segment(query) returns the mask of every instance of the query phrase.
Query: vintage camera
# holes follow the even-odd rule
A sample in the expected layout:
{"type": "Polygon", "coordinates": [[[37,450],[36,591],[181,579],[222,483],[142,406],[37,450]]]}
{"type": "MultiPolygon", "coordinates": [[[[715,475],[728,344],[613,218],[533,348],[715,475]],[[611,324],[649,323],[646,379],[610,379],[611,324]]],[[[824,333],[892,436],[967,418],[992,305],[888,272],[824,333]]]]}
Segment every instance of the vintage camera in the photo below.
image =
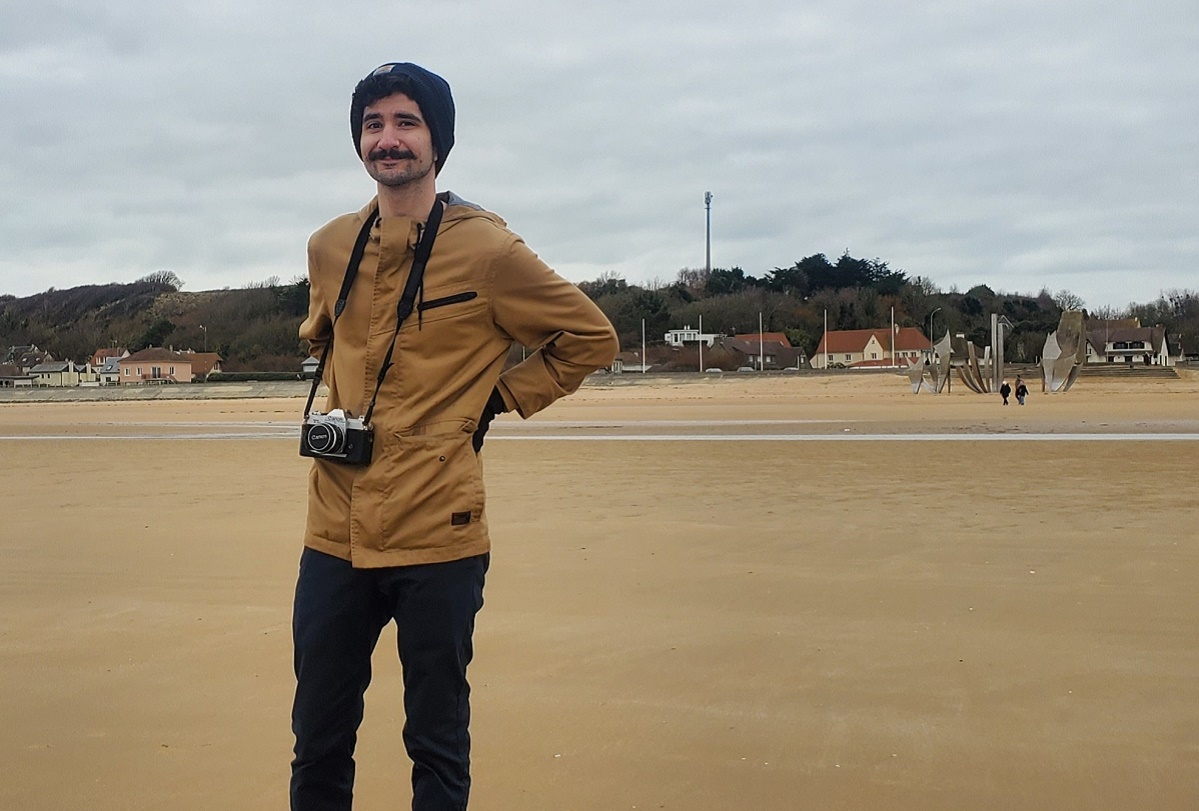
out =
{"type": "Polygon", "coordinates": [[[348,416],[343,409],[332,409],[327,415],[313,410],[307,417],[301,427],[300,455],[348,465],[364,466],[370,463],[373,449],[373,431],[362,420],[348,416]]]}

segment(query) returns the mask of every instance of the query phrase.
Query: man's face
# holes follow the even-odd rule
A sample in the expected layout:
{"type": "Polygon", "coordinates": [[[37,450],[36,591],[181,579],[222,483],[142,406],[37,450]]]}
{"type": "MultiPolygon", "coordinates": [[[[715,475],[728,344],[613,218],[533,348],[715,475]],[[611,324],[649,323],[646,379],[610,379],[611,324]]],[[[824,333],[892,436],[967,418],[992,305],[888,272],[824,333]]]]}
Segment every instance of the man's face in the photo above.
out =
{"type": "Polygon", "coordinates": [[[360,144],[362,158],[368,174],[382,186],[401,187],[421,181],[433,173],[435,157],[430,131],[417,104],[404,94],[396,93],[367,106],[364,111],[360,144]]]}

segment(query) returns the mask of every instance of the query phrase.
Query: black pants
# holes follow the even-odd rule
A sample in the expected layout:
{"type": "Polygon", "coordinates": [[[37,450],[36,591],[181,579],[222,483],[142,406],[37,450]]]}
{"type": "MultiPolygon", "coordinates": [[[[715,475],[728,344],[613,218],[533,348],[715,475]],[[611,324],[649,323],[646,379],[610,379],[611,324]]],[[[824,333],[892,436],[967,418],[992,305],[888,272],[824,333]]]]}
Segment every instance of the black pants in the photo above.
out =
{"type": "Polygon", "coordinates": [[[413,764],[413,811],[464,811],[469,795],[469,687],[465,674],[473,653],[472,638],[475,616],[480,607],[489,554],[445,563],[378,569],[354,569],[347,561],[306,548],[301,557],[293,614],[294,662],[297,684],[291,724],[296,738],[290,792],[292,811],[350,811],[355,767],[353,755],[364,708],[364,694],[371,679],[371,655],[383,627],[394,618],[397,625],[398,650],[403,672],[405,721],[402,738],[413,764]]]}

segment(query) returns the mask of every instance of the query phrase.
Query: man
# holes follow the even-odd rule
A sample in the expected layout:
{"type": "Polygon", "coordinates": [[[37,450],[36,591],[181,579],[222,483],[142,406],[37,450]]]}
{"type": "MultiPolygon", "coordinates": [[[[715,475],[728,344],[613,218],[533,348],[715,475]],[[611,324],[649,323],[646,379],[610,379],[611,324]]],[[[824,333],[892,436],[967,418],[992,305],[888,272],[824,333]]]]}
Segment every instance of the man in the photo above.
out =
{"type": "Polygon", "coordinates": [[[466,809],[469,789],[469,686],[465,676],[490,553],[479,451],[492,416],[513,409],[526,418],[577,388],[588,374],[611,363],[617,348],[612,325],[585,295],[546,266],[500,218],[450,193],[437,194],[435,179],[454,143],[454,104],[446,80],[414,64],[384,64],[357,84],[350,108],[351,131],[358,154],[377,186],[377,197],[356,213],[336,218],[311,236],[308,248],[311,310],[299,330],[315,357],[327,353],[325,408],[368,420],[374,448],[366,465],[317,457],[310,472],[307,522],[294,605],[293,628],[297,685],[292,718],[296,740],[291,783],[292,811],[351,809],[356,734],[371,673],[370,656],[383,626],[395,620],[404,687],[404,742],[412,763],[414,810],[466,809]],[[512,340],[538,349],[523,362],[501,374],[512,340]],[[411,315],[400,322],[396,307],[410,278],[419,282],[411,315]],[[362,243],[356,272],[345,296],[340,295],[357,243],[362,243]],[[428,251],[422,277],[414,257],[428,251]]]}

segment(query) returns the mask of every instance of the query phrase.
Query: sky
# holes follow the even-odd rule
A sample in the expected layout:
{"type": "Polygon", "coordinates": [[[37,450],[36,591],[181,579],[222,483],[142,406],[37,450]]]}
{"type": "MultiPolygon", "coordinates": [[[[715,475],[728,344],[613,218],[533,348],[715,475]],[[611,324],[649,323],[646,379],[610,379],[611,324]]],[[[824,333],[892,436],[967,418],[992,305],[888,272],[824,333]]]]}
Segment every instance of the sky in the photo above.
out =
{"type": "Polygon", "coordinates": [[[52,288],[126,281],[172,269],[192,292],[301,277],[308,235],[334,216],[360,208],[375,193],[349,138],[348,107],[354,84],[381,62],[415,61],[448,79],[457,105],[456,143],[438,180],[446,188],[501,215],[555,270],[577,282],[614,274],[638,285],[668,284],[682,268],[703,268],[707,244],[704,193],[711,192],[711,264],[760,277],[812,254],[877,259],[948,291],[986,284],[998,292],[1071,291],[1093,309],[1154,301],[1164,290],[1199,289],[1199,4],[1191,0],[976,0],[740,0],[616,0],[580,5],[544,0],[444,0],[438,3],[217,0],[181,5],[144,0],[0,0],[0,294],[29,295],[52,288]]]}

